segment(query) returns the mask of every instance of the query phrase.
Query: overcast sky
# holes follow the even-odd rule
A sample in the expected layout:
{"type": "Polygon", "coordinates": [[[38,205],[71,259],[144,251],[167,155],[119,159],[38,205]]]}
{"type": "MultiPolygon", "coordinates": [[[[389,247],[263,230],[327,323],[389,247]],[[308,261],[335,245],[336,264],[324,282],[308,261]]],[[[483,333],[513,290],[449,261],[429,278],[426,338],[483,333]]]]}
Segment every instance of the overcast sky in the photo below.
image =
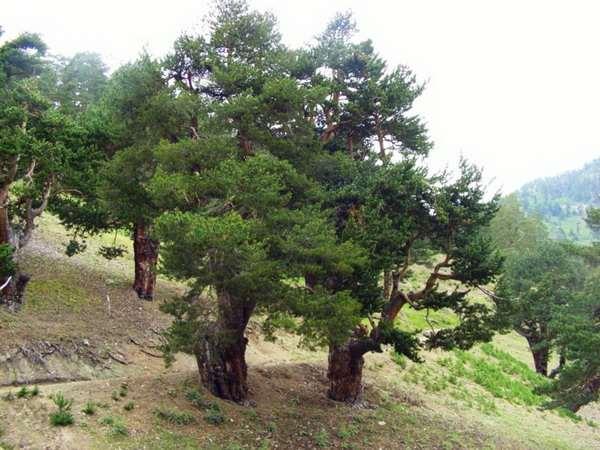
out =
{"type": "MultiPolygon", "coordinates": [[[[600,42],[600,1],[511,0],[411,0],[250,0],[257,9],[271,11],[278,17],[284,40],[293,47],[307,42],[322,29],[337,10],[353,10],[361,36],[371,38],[379,52],[391,65],[406,64],[429,86],[415,107],[427,120],[435,146],[430,158],[433,167],[453,166],[461,154],[484,168],[487,179],[495,179],[493,186],[506,193],[537,177],[552,175],[582,166],[586,162],[600,156],[600,62],[598,46],[600,42]]],[[[198,30],[209,2],[197,0],[158,1],[152,0],[106,0],[102,1],[68,0],[0,0],[0,23],[9,39],[24,31],[40,32],[53,53],[69,56],[80,51],[96,51],[113,68],[136,57],[144,47],[157,56],[166,53],[175,38],[183,31],[198,30]]]]}

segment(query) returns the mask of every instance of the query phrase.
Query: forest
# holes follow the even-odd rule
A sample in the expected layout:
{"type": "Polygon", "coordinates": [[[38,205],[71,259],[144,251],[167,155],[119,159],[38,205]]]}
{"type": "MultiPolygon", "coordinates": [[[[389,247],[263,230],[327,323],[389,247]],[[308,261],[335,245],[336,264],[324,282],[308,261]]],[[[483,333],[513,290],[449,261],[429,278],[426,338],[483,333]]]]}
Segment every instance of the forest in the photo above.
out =
{"type": "Polygon", "coordinates": [[[600,227],[598,160],[578,172],[535,182],[508,196],[490,192],[479,166],[457,156],[457,169],[435,172],[427,165],[433,145],[425,118],[415,112],[414,104],[427,87],[408,66],[390,67],[371,41],[357,39],[357,23],[351,13],[338,13],[311,43],[294,49],[284,44],[275,15],[255,10],[246,0],[218,0],[198,34],[183,33],[160,58],[140,49],[138,58],[119,67],[108,67],[94,50],[69,57],[55,56],[35,30],[0,42],[0,346],[0,436],[0,448],[600,448],[600,276],[600,246],[594,242],[600,227]],[[516,413],[535,436],[525,438],[498,425],[516,413]],[[579,216],[578,233],[558,232],[549,217],[579,216]],[[472,426],[446,433],[456,414],[472,426]],[[444,412],[425,413],[426,405],[446,404],[444,412]]]}
{"type": "Polygon", "coordinates": [[[538,215],[547,226],[552,237],[561,240],[571,240],[586,244],[592,244],[597,238],[593,229],[587,226],[585,220],[588,207],[592,206],[597,207],[599,203],[598,195],[600,179],[599,173],[600,167],[600,161],[594,160],[578,170],[571,171],[552,177],[535,180],[522,187],[518,193],[525,212],[531,215],[538,215]]]}

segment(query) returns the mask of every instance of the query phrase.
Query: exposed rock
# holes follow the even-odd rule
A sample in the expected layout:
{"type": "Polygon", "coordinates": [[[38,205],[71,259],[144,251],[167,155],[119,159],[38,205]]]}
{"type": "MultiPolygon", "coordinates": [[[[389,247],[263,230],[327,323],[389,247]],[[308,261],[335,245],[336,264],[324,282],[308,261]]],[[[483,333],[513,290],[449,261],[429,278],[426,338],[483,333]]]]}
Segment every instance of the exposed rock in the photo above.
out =
{"type": "Polygon", "coordinates": [[[58,342],[40,341],[32,342],[9,349],[0,354],[0,386],[22,384],[64,381],[86,380],[94,378],[100,378],[111,375],[113,361],[117,360],[123,364],[127,363],[118,352],[99,352],[86,338],[80,341],[58,342]]]}

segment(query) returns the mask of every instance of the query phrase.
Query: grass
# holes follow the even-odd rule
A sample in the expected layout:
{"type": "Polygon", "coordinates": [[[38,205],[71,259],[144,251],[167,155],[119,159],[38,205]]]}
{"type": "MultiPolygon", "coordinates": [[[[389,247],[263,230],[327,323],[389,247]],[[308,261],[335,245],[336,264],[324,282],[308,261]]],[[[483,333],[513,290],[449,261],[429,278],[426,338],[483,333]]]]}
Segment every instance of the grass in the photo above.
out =
{"type": "Polygon", "coordinates": [[[120,417],[106,416],[100,420],[100,424],[104,425],[109,427],[109,435],[117,437],[123,437],[129,435],[129,430],[120,417]]]}
{"type": "Polygon", "coordinates": [[[191,424],[196,422],[196,419],[194,415],[188,412],[171,409],[156,409],[155,412],[156,417],[169,423],[182,426],[191,424]]]}
{"type": "Polygon", "coordinates": [[[96,413],[97,409],[97,407],[95,403],[91,401],[87,401],[82,411],[85,415],[93,415],[96,413]]]}
{"type": "MultiPolygon", "coordinates": [[[[463,351],[456,351],[453,358],[442,359],[439,364],[445,364],[452,374],[458,377],[467,378],[483,388],[495,397],[504,399],[512,403],[529,406],[539,406],[547,399],[543,396],[534,393],[535,388],[547,383],[547,380],[540,376],[536,377],[530,373],[525,376],[520,372],[515,373],[510,371],[505,371],[507,366],[484,357],[475,356],[471,353],[463,351]]],[[[507,367],[511,369],[512,365],[507,367]]]]}
{"type": "MultiPolygon", "coordinates": [[[[252,398],[257,404],[251,408],[217,400],[197,387],[195,364],[192,358],[180,357],[174,370],[164,370],[160,360],[134,359],[125,369],[138,371],[118,373],[119,379],[73,383],[61,386],[82,412],[75,419],[77,425],[66,430],[49,427],[45,401],[17,401],[18,388],[1,392],[13,397],[0,405],[0,421],[7,429],[0,442],[16,446],[21,442],[31,442],[28,448],[41,448],[67,434],[71,440],[63,448],[181,450],[336,448],[361,450],[372,448],[474,448],[587,449],[596,447],[600,437],[597,421],[588,416],[579,421],[539,409],[534,398],[532,407],[523,400],[539,381],[529,366],[531,357],[522,338],[512,334],[498,337],[492,345],[483,345],[465,353],[422,352],[426,362],[418,365],[397,354],[367,354],[365,370],[365,398],[370,408],[351,408],[328,401],[325,395],[327,384],[324,375],[327,353],[297,349],[297,339],[284,333],[276,343],[266,343],[255,329],[251,332],[248,357],[252,398]],[[525,395],[509,384],[509,380],[525,387],[525,395]],[[131,402],[135,391],[135,405],[131,413],[124,413],[131,402]],[[87,402],[91,403],[93,414],[86,414],[87,402]],[[120,380],[131,380],[124,390],[120,380]],[[157,414],[156,405],[167,405],[160,408],[163,414],[157,414]],[[118,404],[109,399],[113,390],[118,404]]],[[[88,240],[89,252],[67,259],[41,254],[25,255],[26,270],[42,283],[40,291],[34,291],[36,306],[14,316],[0,312],[1,333],[15,345],[25,339],[88,339],[92,342],[110,343],[111,349],[121,350],[131,332],[167,323],[155,306],[160,302],[137,303],[129,294],[130,255],[108,262],[95,254],[94,249],[110,237],[88,240]],[[60,299],[55,291],[75,284],[81,288],[60,299]],[[109,320],[104,305],[105,292],[113,299],[113,315],[109,320]],[[52,309],[56,298],[60,308],[52,309]]],[[[429,328],[424,311],[403,310],[398,325],[412,330],[429,328]]],[[[41,231],[50,235],[53,244],[66,240],[64,232],[53,219],[42,224],[41,231]]],[[[443,310],[428,317],[434,327],[451,326],[457,322],[451,311],[443,310]]],[[[178,292],[175,285],[158,281],[164,297],[178,292]]],[[[56,387],[43,387],[51,393],[56,387]]]]}
{"type": "Polygon", "coordinates": [[[320,448],[329,448],[330,446],[330,436],[328,432],[324,429],[322,429],[316,433],[315,434],[314,438],[316,446],[320,448]]]}
{"type": "Polygon", "coordinates": [[[204,420],[208,423],[214,425],[219,425],[225,422],[225,416],[221,410],[218,404],[211,404],[208,408],[204,416],[204,420]]]}
{"type": "Polygon", "coordinates": [[[57,310],[68,310],[76,313],[82,311],[89,303],[91,299],[86,289],[79,284],[71,283],[65,283],[63,279],[59,278],[55,279],[45,279],[38,277],[32,279],[27,288],[27,301],[24,307],[27,310],[34,310],[41,313],[50,313],[57,310]],[[52,302],[47,301],[52,297],[52,302]]]}
{"type": "Polygon", "coordinates": [[[127,411],[132,411],[135,407],[135,406],[134,402],[131,401],[124,405],[123,409],[127,411]]]}
{"type": "Polygon", "coordinates": [[[206,401],[197,389],[190,388],[185,391],[185,398],[194,406],[199,409],[205,409],[211,406],[211,403],[206,401]]]}
{"type": "Polygon", "coordinates": [[[26,398],[26,399],[38,396],[40,392],[38,386],[34,386],[31,390],[26,386],[23,386],[17,391],[16,396],[18,398],[26,398]]]}

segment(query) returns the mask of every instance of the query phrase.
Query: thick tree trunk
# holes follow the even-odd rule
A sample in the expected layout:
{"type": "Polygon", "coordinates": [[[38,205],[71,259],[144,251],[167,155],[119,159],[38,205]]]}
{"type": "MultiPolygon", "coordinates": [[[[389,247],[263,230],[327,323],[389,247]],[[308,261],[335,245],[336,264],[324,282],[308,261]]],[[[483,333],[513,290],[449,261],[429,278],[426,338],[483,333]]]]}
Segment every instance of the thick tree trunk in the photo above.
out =
{"type": "Polygon", "coordinates": [[[226,292],[218,293],[219,312],[220,316],[214,330],[210,330],[200,339],[195,348],[195,354],[202,384],[212,393],[220,398],[240,403],[245,401],[248,395],[247,366],[245,359],[245,353],[248,340],[244,335],[247,324],[254,308],[253,304],[236,300],[226,292]]]}
{"type": "Polygon", "coordinates": [[[548,376],[548,372],[549,350],[548,346],[540,343],[543,342],[539,339],[533,338],[527,338],[529,345],[533,358],[536,372],[544,376],[548,376]]]}
{"type": "Polygon", "coordinates": [[[23,297],[27,283],[29,282],[30,278],[27,274],[17,272],[9,277],[3,278],[0,282],[0,287],[4,286],[0,294],[0,304],[2,304],[10,310],[15,311],[21,308],[23,301],[23,297]]]}
{"type": "Polygon", "coordinates": [[[202,384],[214,395],[220,398],[237,402],[243,402],[248,396],[247,365],[245,359],[245,352],[248,340],[243,336],[229,336],[225,333],[217,333],[213,335],[205,335],[197,345],[195,354],[202,384]]]}
{"type": "Polygon", "coordinates": [[[362,378],[362,372],[364,364],[364,358],[362,352],[353,351],[351,343],[340,346],[331,345],[329,350],[328,367],[328,371],[327,375],[330,384],[328,392],[329,398],[338,401],[350,403],[355,403],[361,400],[363,391],[362,378]]]}
{"type": "MultiPolygon", "coordinates": [[[[14,311],[19,309],[23,302],[23,297],[26,286],[30,278],[27,274],[21,273],[17,269],[13,274],[6,277],[0,277],[0,303],[9,309],[14,311]]],[[[0,223],[0,245],[6,244],[15,248],[14,236],[8,215],[8,208],[5,206],[7,201],[8,192],[4,190],[0,192],[0,223]]],[[[13,265],[18,268],[17,262],[13,253],[13,265]]]]}
{"type": "Polygon", "coordinates": [[[156,282],[156,270],[159,248],[159,242],[153,239],[149,236],[150,226],[141,223],[135,225],[133,237],[135,276],[133,288],[140,299],[148,300],[152,300],[154,296],[154,290],[156,282]]]}
{"type": "Polygon", "coordinates": [[[600,390],[600,375],[596,375],[584,381],[581,386],[581,390],[575,395],[571,395],[570,402],[566,405],[568,409],[575,413],[579,411],[579,409],[589,403],[598,399],[598,393],[600,390]]]}

